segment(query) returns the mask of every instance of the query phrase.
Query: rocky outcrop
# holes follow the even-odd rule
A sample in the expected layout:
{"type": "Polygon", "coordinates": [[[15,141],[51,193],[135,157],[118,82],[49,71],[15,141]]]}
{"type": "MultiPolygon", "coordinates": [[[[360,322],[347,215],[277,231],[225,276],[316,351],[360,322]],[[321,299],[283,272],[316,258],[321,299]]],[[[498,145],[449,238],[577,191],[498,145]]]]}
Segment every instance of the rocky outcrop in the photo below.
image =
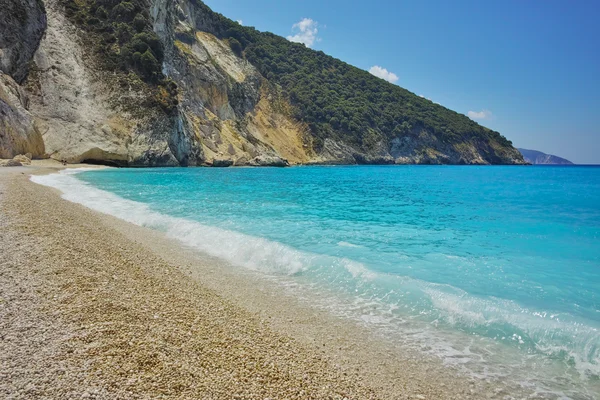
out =
{"type": "Polygon", "coordinates": [[[33,157],[42,157],[45,153],[44,143],[38,128],[38,125],[28,109],[29,105],[29,100],[25,92],[11,77],[0,72],[0,157],[5,159],[12,158],[20,154],[31,153],[33,157]]]}
{"type": "Polygon", "coordinates": [[[20,162],[14,159],[9,159],[11,160],[1,161],[0,162],[0,167],[19,167],[24,165],[20,162]]]}
{"type": "Polygon", "coordinates": [[[22,164],[23,165],[31,165],[31,155],[29,152],[28,155],[23,155],[21,154],[14,157],[13,156],[13,160],[22,164]]]}
{"type": "Polygon", "coordinates": [[[444,143],[435,136],[423,129],[415,129],[407,135],[393,139],[389,144],[384,141],[378,142],[370,152],[362,151],[340,140],[325,139],[321,152],[309,163],[314,164],[367,164],[376,165],[399,164],[427,164],[438,165],[445,164],[468,165],[507,164],[522,164],[523,162],[518,151],[499,144],[491,138],[487,141],[466,140],[458,144],[444,143]]]}
{"type": "Polygon", "coordinates": [[[28,65],[37,48],[46,27],[46,19],[43,2],[39,0],[0,0],[0,70],[9,75],[19,84],[24,80],[28,72],[28,65]]]}
{"type": "Polygon", "coordinates": [[[18,155],[11,159],[5,160],[0,159],[0,166],[9,167],[31,165],[31,154],[28,153],[27,155],[18,155]]]}

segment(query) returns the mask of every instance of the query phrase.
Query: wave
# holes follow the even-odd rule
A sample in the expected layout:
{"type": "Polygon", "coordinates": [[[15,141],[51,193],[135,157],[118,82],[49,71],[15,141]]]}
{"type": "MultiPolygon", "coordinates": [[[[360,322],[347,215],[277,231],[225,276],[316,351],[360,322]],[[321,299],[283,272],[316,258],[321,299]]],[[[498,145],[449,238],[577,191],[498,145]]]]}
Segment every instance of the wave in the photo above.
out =
{"type": "Polygon", "coordinates": [[[336,244],[341,247],[356,248],[364,248],[364,246],[359,245],[343,241],[341,241],[336,244]]]}
{"type": "Polygon", "coordinates": [[[234,265],[265,273],[293,275],[312,269],[333,266],[345,269],[354,277],[368,277],[370,272],[363,264],[347,259],[314,254],[303,252],[280,243],[241,233],[203,224],[196,221],[170,216],[154,211],[146,204],[126,199],[109,192],[97,188],[76,178],[76,174],[92,170],[88,168],[63,170],[56,174],[30,176],[33,182],[59,189],[64,199],[80,204],[92,209],[121,219],[131,223],[165,232],[167,236],[212,256],[222,259],[234,265]]]}
{"type": "MultiPolygon", "coordinates": [[[[369,324],[398,323],[394,329],[410,320],[419,321],[435,327],[451,327],[521,349],[529,356],[536,354],[574,368],[583,376],[600,377],[600,330],[589,321],[578,319],[572,316],[525,308],[513,301],[489,297],[477,297],[457,288],[407,277],[371,271],[364,264],[349,259],[305,252],[280,243],[242,233],[203,224],[197,221],[174,217],[154,211],[146,204],[126,199],[77,179],[75,175],[90,169],[72,169],[49,175],[30,177],[33,182],[59,189],[65,199],[134,224],[158,230],[188,246],[237,266],[268,274],[283,276],[303,276],[321,286],[350,296],[358,302],[359,319],[369,324]]],[[[340,242],[341,247],[350,243],[340,242]]]]}

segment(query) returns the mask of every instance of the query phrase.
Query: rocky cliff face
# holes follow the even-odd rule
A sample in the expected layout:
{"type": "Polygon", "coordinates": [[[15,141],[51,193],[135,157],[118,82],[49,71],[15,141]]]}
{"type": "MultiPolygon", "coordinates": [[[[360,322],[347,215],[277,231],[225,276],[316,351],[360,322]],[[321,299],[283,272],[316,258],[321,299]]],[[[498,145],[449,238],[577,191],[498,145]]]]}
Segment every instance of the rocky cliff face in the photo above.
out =
{"type": "Polygon", "coordinates": [[[35,119],[28,110],[29,100],[25,92],[11,77],[0,72],[0,158],[9,159],[21,154],[25,154],[29,153],[35,157],[42,157],[45,153],[44,143],[35,119]]]}
{"type": "Polygon", "coordinates": [[[6,74],[11,74],[22,88],[4,74],[0,80],[1,158],[30,151],[36,157],[45,155],[69,162],[96,162],[123,166],[276,165],[315,163],[449,163],[460,164],[523,163],[520,154],[515,149],[493,141],[479,142],[472,140],[451,144],[442,142],[425,129],[416,127],[402,137],[377,142],[366,150],[339,138],[328,138],[318,145],[309,125],[294,117],[289,99],[280,86],[265,78],[254,65],[232,49],[232,43],[221,35],[221,28],[201,2],[194,0],[135,0],[144,8],[128,26],[153,30],[160,40],[163,80],[141,75],[140,53],[132,54],[136,67],[108,66],[108,61],[122,57],[126,48],[121,42],[123,28],[118,21],[132,19],[112,9],[119,1],[103,1],[108,11],[91,0],[0,0],[0,5],[9,5],[0,17],[0,69],[6,74]],[[148,20],[150,27],[136,26],[148,20]]]}
{"type": "Polygon", "coordinates": [[[32,100],[31,112],[39,118],[46,151],[50,157],[71,162],[96,162],[127,166],[162,166],[195,165],[201,162],[199,146],[186,135],[183,124],[178,115],[168,115],[156,107],[148,107],[145,111],[145,99],[153,95],[136,77],[121,76],[117,77],[101,69],[83,40],[81,30],[66,17],[64,4],[58,0],[46,0],[48,27],[33,60],[31,72],[26,84],[32,100]]]}
{"type": "Polygon", "coordinates": [[[30,153],[35,157],[39,157],[45,154],[44,144],[35,117],[29,112],[29,98],[19,84],[24,80],[27,75],[30,60],[37,48],[46,26],[46,19],[43,4],[35,0],[0,0],[0,148],[0,158],[12,158],[16,155],[30,153]]]}
{"type": "Polygon", "coordinates": [[[201,144],[205,162],[214,165],[284,165],[290,163],[304,163],[310,160],[309,147],[305,145],[306,127],[288,117],[286,111],[287,104],[275,88],[270,85],[250,63],[236,55],[226,41],[219,40],[213,35],[198,29],[199,17],[193,2],[187,0],[175,2],[158,0],[154,2],[153,15],[157,16],[155,28],[164,43],[168,54],[165,58],[164,72],[178,84],[180,99],[178,110],[192,134],[201,144]]]}
{"type": "Polygon", "coordinates": [[[46,18],[44,6],[41,0],[0,0],[0,69],[6,74],[11,76],[17,83],[21,83],[27,75],[29,63],[38,46],[40,40],[46,28],[46,18]]]}

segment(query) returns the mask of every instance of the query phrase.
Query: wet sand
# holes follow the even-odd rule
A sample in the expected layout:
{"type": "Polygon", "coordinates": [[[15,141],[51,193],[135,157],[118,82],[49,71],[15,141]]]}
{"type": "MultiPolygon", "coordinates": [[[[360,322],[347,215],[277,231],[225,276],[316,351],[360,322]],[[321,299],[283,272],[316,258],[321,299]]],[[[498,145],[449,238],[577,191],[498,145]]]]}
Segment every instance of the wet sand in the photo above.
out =
{"type": "Polygon", "coordinates": [[[301,399],[457,399],[502,398],[503,394],[484,391],[483,383],[455,375],[454,371],[424,360],[378,338],[356,324],[312,308],[285,293],[284,289],[249,271],[240,270],[186,248],[158,233],[93,211],[61,199],[58,191],[29,182],[31,173],[50,173],[62,167],[49,161],[29,167],[0,168],[0,397],[10,399],[41,398],[83,398],[301,399]]]}

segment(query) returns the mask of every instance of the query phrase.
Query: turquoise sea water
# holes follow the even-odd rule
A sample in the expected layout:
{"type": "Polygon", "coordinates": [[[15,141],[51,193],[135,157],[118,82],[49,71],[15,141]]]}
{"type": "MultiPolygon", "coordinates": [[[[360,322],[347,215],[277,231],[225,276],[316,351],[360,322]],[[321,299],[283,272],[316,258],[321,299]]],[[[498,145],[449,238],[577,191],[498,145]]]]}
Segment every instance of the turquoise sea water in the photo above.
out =
{"type": "Polygon", "coordinates": [[[335,312],[354,318],[403,341],[485,378],[507,380],[520,387],[534,387],[539,396],[551,398],[600,398],[600,182],[600,167],[535,167],[363,166],[359,167],[301,167],[281,169],[150,169],[106,170],[35,178],[64,191],[67,198],[138,224],[165,231],[182,242],[230,262],[271,276],[276,275],[334,296],[335,312]]]}

